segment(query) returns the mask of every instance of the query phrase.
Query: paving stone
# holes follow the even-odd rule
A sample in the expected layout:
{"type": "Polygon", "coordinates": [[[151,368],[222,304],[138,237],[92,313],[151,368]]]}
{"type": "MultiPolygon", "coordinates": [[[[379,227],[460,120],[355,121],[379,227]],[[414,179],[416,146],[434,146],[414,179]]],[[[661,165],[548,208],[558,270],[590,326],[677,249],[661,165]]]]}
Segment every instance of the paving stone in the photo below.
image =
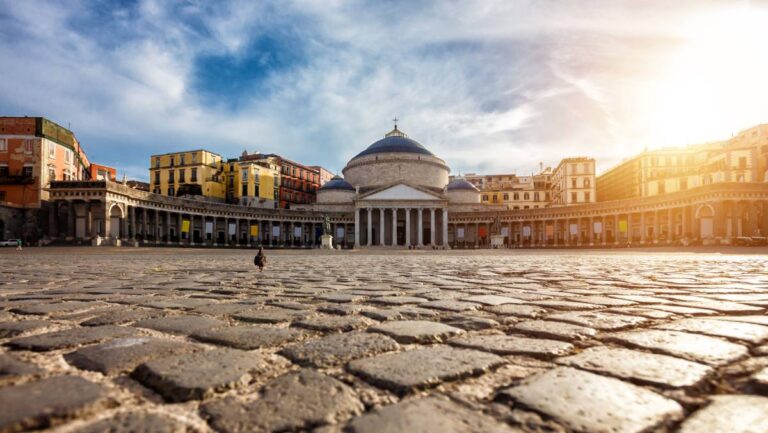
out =
{"type": "Polygon", "coordinates": [[[348,368],[353,373],[376,385],[401,393],[405,393],[412,390],[435,386],[443,382],[481,374],[506,362],[503,358],[496,355],[474,350],[462,349],[457,349],[440,345],[431,347],[390,354],[385,354],[350,362],[348,368]]]}
{"type": "Polygon", "coordinates": [[[752,324],[768,326],[768,314],[763,316],[723,316],[713,317],[710,319],[717,320],[723,320],[733,322],[753,323],[752,324]]]}
{"type": "Polygon", "coordinates": [[[375,355],[391,351],[398,350],[400,346],[392,338],[379,334],[360,332],[350,332],[352,333],[333,334],[323,338],[309,341],[287,347],[280,351],[280,354],[301,365],[309,365],[322,368],[340,365],[359,358],[375,355]]]}
{"type": "Polygon", "coordinates": [[[602,308],[603,306],[586,303],[569,301],[559,300],[545,300],[541,301],[534,301],[530,303],[538,306],[561,310],[575,311],[590,310],[602,308]]]}
{"type": "Polygon", "coordinates": [[[339,315],[350,315],[357,314],[370,307],[360,304],[332,304],[327,306],[319,307],[317,311],[324,313],[339,315]]]}
{"type": "Polygon", "coordinates": [[[638,316],[653,319],[657,319],[661,320],[670,318],[675,316],[674,313],[642,307],[619,307],[605,310],[602,310],[603,313],[620,314],[632,316],[638,316]]]}
{"type": "Polygon", "coordinates": [[[257,323],[279,323],[290,322],[309,316],[310,312],[304,311],[293,310],[278,308],[264,308],[266,309],[242,312],[233,315],[234,318],[241,321],[257,323]]]}
{"type": "Polygon", "coordinates": [[[521,322],[514,325],[513,330],[539,337],[560,339],[569,341],[576,340],[581,340],[596,336],[597,332],[594,329],[562,322],[539,320],[521,322]]]}
{"type": "Polygon", "coordinates": [[[557,359],[559,363],[613,376],[641,383],[668,388],[682,388],[695,387],[715,372],[711,367],[694,362],[669,356],[619,348],[607,347],[594,347],[585,350],[579,354],[557,359]]]}
{"type": "Polygon", "coordinates": [[[294,326],[312,330],[327,332],[345,332],[359,329],[363,329],[371,326],[374,322],[366,318],[358,316],[317,316],[306,318],[293,323],[294,326]]]}
{"type": "Polygon", "coordinates": [[[713,402],[695,412],[685,420],[678,431],[680,433],[755,433],[768,431],[768,398],[755,396],[739,395],[719,395],[711,398],[713,402]]]}
{"type": "Polygon", "coordinates": [[[20,360],[8,354],[0,353],[0,384],[12,381],[22,377],[36,375],[43,373],[45,371],[35,365],[20,360]]]}
{"type": "Polygon", "coordinates": [[[684,319],[656,326],[655,328],[683,331],[727,338],[732,339],[745,341],[751,343],[758,344],[768,340],[768,327],[749,323],[745,323],[717,320],[691,318],[689,319],[684,319]]]}
{"type": "Polygon", "coordinates": [[[522,304],[523,301],[513,298],[503,296],[493,295],[477,295],[464,298],[460,300],[464,301],[477,303],[490,306],[495,306],[509,304],[522,304]]]}
{"type": "Polygon", "coordinates": [[[680,357],[714,366],[720,366],[739,359],[748,355],[748,349],[741,345],[729,342],[719,338],[670,330],[644,330],[640,331],[627,331],[606,336],[606,340],[680,357]]]}
{"type": "Polygon", "coordinates": [[[507,304],[503,305],[489,307],[485,307],[484,310],[499,315],[509,315],[527,318],[536,318],[543,317],[547,312],[547,310],[543,308],[529,305],[520,305],[507,304]]]}
{"type": "Polygon", "coordinates": [[[110,312],[93,317],[81,322],[81,325],[88,326],[117,325],[136,321],[165,316],[164,312],[156,310],[142,309],[144,310],[126,310],[110,312]]]}
{"type": "Polygon", "coordinates": [[[713,310],[675,305],[648,305],[645,307],[652,309],[669,312],[675,314],[695,316],[704,316],[717,314],[717,312],[713,310]]]}
{"type": "Polygon", "coordinates": [[[189,343],[145,337],[115,339],[104,343],[81,348],[64,356],[65,360],[72,365],[81,369],[97,371],[109,375],[131,371],[140,364],[153,359],[179,354],[192,352],[201,348],[189,343]]]}
{"type": "Polygon", "coordinates": [[[582,296],[578,297],[569,298],[570,301],[587,303],[599,305],[612,307],[627,306],[635,305],[638,303],[636,302],[624,299],[619,299],[611,297],[601,296],[582,296]]]}
{"type": "Polygon", "coordinates": [[[495,353],[501,355],[523,355],[541,358],[551,358],[567,354],[574,349],[574,345],[561,341],[502,335],[472,335],[451,340],[450,344],[461,347],[480,350],[495,353]]]}
{"type": "Polygon", "coordinates": [[[343,303],[356,302],[366,299],[364,296],[352,294],[342,293],[332,293],[328,294],[324,294],[317,297],[317,299],[326,301],[331,302],[343,303]]]}
{"type": "Polygon", "coordinates": [[[495,328],[500,326],[500,323],[490,318],[465,315],[454,314],[442,318],[442,322],[448,325],[469,331],[474,330],[482,330],[495,328]]]}
{"type": "Polygon", "coordinates": [[[59,376],[25,384],[0,388],[0,432],[13,432],[58,425],[70,419],[95,412],[105,407],[110,403],[103,387],[79,377],[71,376],[59,376]]]}
{"type": "Polygon", "coordinates": [[[477,309],[480,305],[476,303],[466,302],[462,301],[448,300],[436,300],[420,304],[421,307],[430,308],[455,312],[461,312],[466,311],[473,310],[477,309]]]}
{"type": "Polygon", "coordinates": [[[380,321],[397,320],[403,320],[426,319],[438,316],[440,313],[434,310],[416,307],[396,307],[398,308],[384,309],[377,309],[365,310],[361,312],[361,315],[380,321]]]}
{"type": "Polygon", "coordinates": [[[349,423],[347,430],[352,433],[400,433],[404,432],[429,433],[523,433],[519,429],[511,427],[483,414],[476,410],[471,410],[451,401],[444,397],[428,397],[424,398],[407,400],[396,404],[383,407],[356,418],[349,423]]]}
{"type": "Polygon", "coordinates": [[[114,338],[135,336],[139,334],[138,329],[109,325],[107,326],[80,328],[74,328],[61,331],[57,331],[25,337],[16,338],[7,343],[11,348],[38,351],[46,351],[73,347],[85,344],[95,343],[114,338]]]}
{"type": "Polygon", "coordinates": [[[666,398],[644,388],[615,379],[567,367],[559,367],[526,379],[522,384],[505,390],[502,394],[508,396],[525,406],[552,417],[573,430],[593,433],[638,433],[650,431],[664,426],[683,417],[683,408],[676,402],[666,398]]]}
{"type": "Polygon", "coordinates": [[[73,431],[73,433],[197,433],[200,431],[193,427],[182,422],[178,419],[155,413],[139,412],[121,412],[97,422],[92,423],[73,431]]]}
{"type": "Polygon", "coordinates": [[[45,315],[53,313],[57,313],[81,311],[97,307],[104,304],[100,304],[91,302],[65,301],[66,302],[52,303],[47,303],[26,305],[13,308],[9,311],[20,314],[35,315],[45,315]]]}
{"type": "Polygon", "coordinates": [[[162,332],[185,335],[189,335],[193,333],[218,327],[225,326],[227,323],[220,320],[204,316],[186,315],[180,315],[143,320],[132,324],[136,327],[153,329],[162,332]]]}
{"type": "Polygon", "coordinates": [[[44,328],[50,326],[50,322],[42,320],[24,320],[26,321],[10,322],[4,322],[0,323],[0,338],[5,338],[14,337],[27,332],[44,328]]]}
{"type": "Polygon", "coordinates": [[[241,303],[218,303],[216,304],[199,306],[192,309],[192,311],[197,313],[218,316],[229,315],[239,313],[253,308],[253,305],[241,303]]]}
{"type": "Polygon", "coordinates": [[[646,318],[614,314],[607,314],[599,312],[568,312],[549,315],[545,319],[565,322],[606,331],[616,330],[620,330],[637,326],[648,322],[646,318]]]}
{"type": "Polygon", "coordinates": [[[435,343],[442,342],[451,337],[465,333],[462,329],[436,322],[426,321],[391,321],[370,327],[368,331],[381,333],[394,338],[397,342],[405,344],[418,343],[435,343]]]}
{"type": "Polygon", "coordinates": [[[428,302],[428,299],[418,297],[408,296],[381,296],[383,297],[372,298],[370,302],[381,304],[390,305],[395,305],[418,304],[428,302]]]}
{"type": "Polygon", "coordinates": [[[248,352],[232,349],[221,348],[203,352],[198,352],[149,361],[139,366],[131,375],[145,385],[159,392],[167,401],[176,402],[204,399],[216,393],[246,385],[256,376],[272,375],[273,363],[268,357],[248,352]]]}
{"type": "Polygon", "coordinates": [[[281,328],[269,326],[234,326],[220,328],[210,329],[192,333],[191,337],[200,341],[219,345],[223,345],[245,350],[251,350],[266,347],[277,346],[303,338],[307,333],[300,330],[288,328],[281,328]]]}
{"type": "Polygon", "coordinates": [[[286,374],[271,381],[262,390],[259,398],[251,402],[243,403],[230,399],[217,400],[206,404],[202,407],[202,413],[216,431],[224,433],[305,431],[314,427],[342,422],[362,412],[364,407],[352,389],[338,380],[311,370],[304,369],[297,372],[286,374]]]}

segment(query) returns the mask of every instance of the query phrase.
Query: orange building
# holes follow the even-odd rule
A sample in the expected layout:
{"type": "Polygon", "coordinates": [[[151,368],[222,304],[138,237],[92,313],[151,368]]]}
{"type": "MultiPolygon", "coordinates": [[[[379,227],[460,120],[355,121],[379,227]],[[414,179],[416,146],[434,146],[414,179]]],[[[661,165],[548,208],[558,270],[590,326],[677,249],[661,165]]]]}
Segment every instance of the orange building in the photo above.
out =
{"type": "Polygon", "coordinates": [[[41,208],[41,203],[48,200],[48,193],[45,189],[52,180],[89,180],[89,162],[80,144],[72,132],[49,120],[41,117],[0,117],[0,204],[21,208],[41,208]]]}
{"type": "Polygon", "coordinates": [[[90,164],[89,175],[90,180],[105,180],[116,181],[117,173],[115,168],[94,163],[90,164]]]}

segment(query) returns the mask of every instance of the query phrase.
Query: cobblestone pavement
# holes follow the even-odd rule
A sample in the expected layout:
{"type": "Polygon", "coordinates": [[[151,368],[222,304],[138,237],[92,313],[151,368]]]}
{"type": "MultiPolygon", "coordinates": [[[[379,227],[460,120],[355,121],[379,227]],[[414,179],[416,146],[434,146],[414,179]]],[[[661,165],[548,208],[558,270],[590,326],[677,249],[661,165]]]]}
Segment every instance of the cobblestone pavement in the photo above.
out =
{"type": "Polygon", "coordinates": [[[0,251],[0,432],[46,429],[65,432],[433,432],[728,432],[768,432],[768,255],[573,253],[408,252],[379,254],[352,252],[270,252],[267,271],[255,272],[250,251],[167,249],[63,249],[0,251]]]}

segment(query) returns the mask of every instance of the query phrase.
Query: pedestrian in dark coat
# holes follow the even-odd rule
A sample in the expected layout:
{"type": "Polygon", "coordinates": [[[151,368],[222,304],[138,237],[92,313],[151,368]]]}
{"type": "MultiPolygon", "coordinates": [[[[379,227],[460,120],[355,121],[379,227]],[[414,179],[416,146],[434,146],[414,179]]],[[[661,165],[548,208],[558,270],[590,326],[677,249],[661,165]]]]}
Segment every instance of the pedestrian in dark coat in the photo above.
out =
{"type": "Polygon", "coordinates": [[[259,249],[258,253],[254,258],[254,265],[258,267],[260,271],[261,273],[266,265],[267,261],[267,259],[263,251],[263,247],[259,247],[259,249]]]}

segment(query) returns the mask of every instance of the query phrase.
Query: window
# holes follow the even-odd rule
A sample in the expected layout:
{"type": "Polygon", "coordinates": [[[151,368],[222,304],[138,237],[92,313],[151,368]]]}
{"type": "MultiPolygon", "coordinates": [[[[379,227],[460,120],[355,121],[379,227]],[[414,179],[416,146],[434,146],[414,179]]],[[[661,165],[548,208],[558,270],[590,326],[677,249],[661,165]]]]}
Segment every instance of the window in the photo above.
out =
{"type": "Polygon", "coordinates": [[[160,167],[160,159],[161,158],[157,157],[155,159],[155,167],[158,168],[160,167]]]}
{"type": "Polygon", "coordinates": [[[55,158],[56,154],[55,149],[56,151],[55,145],[56,147],[55,143],[51,142],[48,142],[48,154],[49,158],[55,158]]]}
{"type": "Polygon", "coordinates": [[[664,194],[665,192],[665,181],[661,180],[663,181],[659,181],[657,186],[658,192],[658,194],[664,194]]]}
{"type": "Polygon", "coordinates": [[[684,178],[680,179],[680,190],[687,190],[688,186],[687,178],[684,178]]]}
{"type": "Polygon", "coordinates": [[[248,196],[248,187],[247,183],[244,183],[243,185],[242,183],[241,196],[245,197],[248,196]]]}
{"type": "Polygon", "coordinates": [[[5,139],[0,139],[0,152],[7,152],[7,143],[5,139]]]}
{"type": "Polygon", "coordinates": [[[191,168],[191,182],[197,182],[197,168],[191,168]]]}
{"type": "Polygon", "coordinates": [[[526,202],[527,201],[530,199],[529,193],[525,192],[523,198],[526,202]]]}
{"type": "Polygon", "coordinates": [[[174,170],[169,170],[168,173],[168,183],[175,183],[175,179],[174,170]]]}
{"type": "Polygon", "coordinates": [[[180,156],[180,165],[185,165],[185,156],[186,155],[182,154],[180,156]]]}
{"type": "Polygon", "coordinates": [[[51,181],[55,181],[56,179],[56,173],[54,168],[49,168],[48,171],[49,182],[51,181]]]}
{"type": "Polygon", "coordinates": [[[508,193],[504,193],[503,195],[503,199],[504,201],[508,201],[509,199],[509,195],[508,193]]]}
{"type": "Polygon", "coordinates": [[[584,198],[585,202],[590,202],[590,192],[588,191],[587,190],[584,194],[584,198]]]}
{"type": "Polygon", "coordinates": [[[534,201],[539,201],[539,194],[538,192],[534,192],[534,201]]]}
{"type": "Polygon", "coordinates": [[[197,154],[196,153],[192,153],[191,156],[191,161],[193,164],[196,163],[196,158],[197,154]]]}
{"type": "Polygon", "coordinates": [[[571,195],[571,202],[576,203],[574,202],[578,202],[577,192],[572,192],[571,195]]]}
{"type": "Polygon", "coordinates": [[[584,178],[583,180],[583,184],[584,188],[589,188],[590,186],[590,179],[588,178],[584,178]]]}
{"type": "Polygon", "coordinates": [[[583,171],[585,174],[589,174],[591,173],[590,168],[590,164],[588,163],[584,163],[583,166],[583,171]]]}
{"type": "Polygon", "coordinates": [[[482,201],[487,202],[488,200],[488,195],[484,195],[486,194],[482,195],[482,201]]]}
{"type": "Polygon", "coordinates": [[[254,195],[255,197],[259,197],[260,195],[259,188],[259,184],[256,184],[254,188],[254,195]]]}
{"type": "Polygon", "coordinates": [[[513,198],[515,201],[519,200],[519,193],[514,193],[513,198]]]}
{"type": "Polygon", "coordinates": [[[159,187],[155,187],[157,188],[154,188],[153,193],[158,194],[162,193],[161,192],[159,187]]]}
{"type": "Polygon", "coordinates": [[[572,183],[572,187],[575,188],[577,187],[577,178],[573,178],[571,179],[572,183]]]}
{"type": "Polygon", "coordinates": [[[174,166],[174,156],[170,156],[170,162],[169,166],[172,167],[174,166]]]}
{"type": "Polygon", "coordinates": [[[180,169],[179,172],[179,183],[184,183],[185,181],[185,169],[180,169]]]}
{"type": "Polygon", "coordinates": [[[175,195],[175,191],[173,187],[169,187],[168,190],[168,196],[174,197],[173,196],[175,195]]]}
{"type": "Polygon", "coordinates": [[[30,154],[33,152],[33,141],[29,139],[25,139],[24,142],[24,149],[25,153],[30,154]]]}
{"type": "Polygon", "coordinates": [[[6,201],[6,192],[4,191],[0,191],[0,202],[2,202],[6,201]]]}
{"type": "Polygon", "coordinates": [[[241,176],[241,181],[243,182],[247,182],[248,180],[248,169],[242,169],[241,176]]]}
{"type": "Polygon", "coordinates": [[[0,178],[5,177],[7,177],[9,174],[8,166],[6,165],[0,165],[0,178]]]}
{"type": "Polygon", "coordinates": [[[746,169],[747,165],[747,158],[745,157],[739,157],[738,164],[738,168],[741,169],[746,169]]]}

